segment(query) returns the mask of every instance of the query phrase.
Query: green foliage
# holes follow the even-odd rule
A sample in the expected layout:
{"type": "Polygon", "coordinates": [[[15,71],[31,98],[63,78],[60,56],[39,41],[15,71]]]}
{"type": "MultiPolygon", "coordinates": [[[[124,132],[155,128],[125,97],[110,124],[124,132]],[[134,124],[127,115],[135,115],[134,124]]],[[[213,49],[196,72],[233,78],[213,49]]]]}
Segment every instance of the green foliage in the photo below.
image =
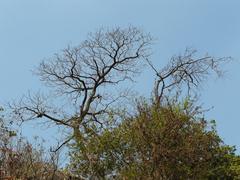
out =
{"type": "Polygon", "coordinates": [[[224,145],[221,139],[217,134],[214,121],[208,122],[202,118],[199,113],[190,101],[187,100],[182,103],[176,103],[169,105],[159,107],[154,105],[142,104],[138,106],[138,112],[134,117],[126,118],[122,123],[112,130],[107,129],[100,135],[93,136],[85,143],[84,148],[80,145],[72,145],[71,162],[69,166],[69,170],[76,174],[86,178],[93,177],[100,179],[114,178],[121,179],[210,179],[229,178],[231,179],[239,177],[239,157],[234,155],[234,148],[229,146],[224,145]]]}

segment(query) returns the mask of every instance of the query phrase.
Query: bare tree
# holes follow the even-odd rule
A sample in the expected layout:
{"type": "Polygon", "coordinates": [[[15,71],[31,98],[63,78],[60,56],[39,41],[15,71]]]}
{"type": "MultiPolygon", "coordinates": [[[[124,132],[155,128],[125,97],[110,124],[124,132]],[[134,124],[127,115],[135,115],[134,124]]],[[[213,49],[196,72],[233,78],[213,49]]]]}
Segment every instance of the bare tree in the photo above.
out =
{"type": "Polygon", "coordinates": [[[17,103],[11,105],[14,110],[15,118],[19,119],[23,122],[35,119],[43,119],[54,123],[60,126],[66,127],[72,131],[67,139],[55,150],[57,150],[73,139],[77,142],[84,142],[86,139],[85,134],[96,133],[93,128],[104,126],[104,116],[110,113],[110,107],[120,99],[123,95],[114,96],[112,91],[108,93],[106,88],[114,87],[116,92],[116,85],[123,81],[128,80],[132,81],[137,72],[138,74],[143,62],[142,60],[147,58],[149,54],[149,46],[152,40],[149,34],[144,34],[138,28],[130,27],[125,29],[117,28],[110,30],[101,29],[95,33],[89,34],[88,39],[83,42],[77,47],[69,47],[63,50],[61,54],[56,54],[53,58],[43,61],[39,66],[36,73],[44,83],[54,89],[55,94],[62,97],[68,97],[70,103],[61,108],[57,108],[49,103],[49,97],[45,97],[39,94],[35,95],[29,95],[24,97],[17,103]],[[69,108],[70,104],[74,105],[74,112],[67,111],[62,111],[69,108]]]}
{"type": "Polygon", "coordinates": [[[158,105],[162,103],[170,97],[170,93],[175,93],[176,95],[180,95],[182,91],[187,90],[187,95],[191,95],[194,91],[194,89],[199,87],[203,81],[205,81],[211,73],[215,73],[219,77],[223,75],[223,72],[221,66],[232,59],[229,57],[217,58],[207,55],[200,57],[196,56],[197,51],[190,49],[186,49],[183,55],[173,56],[168,64],[163,68],[158,71],[148,59],[147,61],[151,68],[155,71],[156,75],[155,85],[153,91],[154,98],[154,102],[158,105]]]}

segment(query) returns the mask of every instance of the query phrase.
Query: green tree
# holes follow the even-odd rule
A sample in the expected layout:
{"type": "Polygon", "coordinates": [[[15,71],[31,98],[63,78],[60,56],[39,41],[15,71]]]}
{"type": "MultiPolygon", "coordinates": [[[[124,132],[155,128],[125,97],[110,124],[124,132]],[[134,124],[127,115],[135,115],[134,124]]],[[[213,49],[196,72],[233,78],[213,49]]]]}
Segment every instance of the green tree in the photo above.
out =
{"type": "Polygon", "coordinates": [[[183,103],[177,103],[165,106],[159,106],[144,104],[138,106],[138,111],[136,115],[130,118],[126,118],[120,125],[112,130],[105,130],[102,135],[93,137],[89,140],[86,147],[91,157],[91,164],[88,158],[85,158],[79,149],[79,143],[74,146],[70,165],[69,170],[83,177],[94,177],[98,179],[102,179],[113,178],[114,175],[116,179],[197,179],[233,179],[239,177],[239,158],[234,155],[234,147],[226,146],[216,132],[214,121],[208,122],[203,119],[191,102],[187,101],[183,103]]]}

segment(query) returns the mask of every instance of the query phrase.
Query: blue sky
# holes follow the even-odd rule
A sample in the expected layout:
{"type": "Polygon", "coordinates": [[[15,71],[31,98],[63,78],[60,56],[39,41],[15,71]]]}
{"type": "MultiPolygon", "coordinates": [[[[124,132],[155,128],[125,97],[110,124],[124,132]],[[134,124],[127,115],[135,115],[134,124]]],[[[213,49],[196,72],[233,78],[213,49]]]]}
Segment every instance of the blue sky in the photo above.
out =
{"type": "MultiPolygon", "coordinates": [[[[180,53],[187,47],[192,47],[197,49],[201,53],[208,53],[217,57],[232,56],[236,61],[225,67],[228,72],[224,78],[220,80],[211,79],[202,90],[202,97],[201,101],[204,107],[208,108],[214,106],[212,110],[205,115],[208,117],[217,120],[218,131],[226,143],[237,146],[240,150],[239,128],[240,124],[238,113],[240,109],[239,103],[240,99],[239,93],[240,91],[240,53],[239,49],[240,45],[240,1],[236,0],[203,0],[199,1],[195,0],[117,0],[24,0],[0,0],[0,80],[1,84],[0,91],[0,103],[5,103],[10,100],[18,98],[29,90],[33,91],[40,90],[43,88],[37,77],[33,76],[30,70],[37,66],[42,59],[50,57],[57,52],[69,45],[76,45],[86,37],[87,33],[102,27],[126,26],[131,25],[139,27],[148,32],[158,39],[153,47],[153,53],[152,60],[156,66],[162,67],[172,55],[180,53]]],[[[150,96],[153,80],[153,74],[149,71],[145,71],[141,77],[141,83],[137,83],[135,88],[139,90],[142,95],[150,96]]],[[[32,128],[25,128],[24,134],[30,137],[38,132],[55,136],[46,129],[39,130],[35,127],[33,131],[32,128]]]]}

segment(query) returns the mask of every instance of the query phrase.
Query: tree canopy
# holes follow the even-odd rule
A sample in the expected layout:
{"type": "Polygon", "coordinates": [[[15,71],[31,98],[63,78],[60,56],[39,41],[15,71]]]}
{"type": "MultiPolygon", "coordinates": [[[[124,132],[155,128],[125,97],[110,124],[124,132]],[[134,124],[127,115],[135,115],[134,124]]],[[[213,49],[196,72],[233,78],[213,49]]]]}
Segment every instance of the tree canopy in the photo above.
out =
{"type": "Polygon", "coordinates": [[[127,118],[115,128],[111,130],[106,130],[99,136],[92,137],[88,142],[86,146],[87,150],[91,155],[92,159],[85,158],[81,152],[81,147],[78,143],[73,146],[73,151],[71,161],[69,168],[72,172],[86,178],[93,177],[100,179],[114,178],[119,179],[199,179],[213,179],[217,178],[228,179],[233,179],[238,177],[240,172],[235,167],[235,161],[240,158],[234,155],[234,147],[227,146],[217,134],[214,121],[209,122],[200,116],[200,113],[195,111],[193,106],[188,100],[183,103],[174,104],[158,107],[154,105],[143,104],[139,104],[137,114],[131,118],[127,118]]]}

